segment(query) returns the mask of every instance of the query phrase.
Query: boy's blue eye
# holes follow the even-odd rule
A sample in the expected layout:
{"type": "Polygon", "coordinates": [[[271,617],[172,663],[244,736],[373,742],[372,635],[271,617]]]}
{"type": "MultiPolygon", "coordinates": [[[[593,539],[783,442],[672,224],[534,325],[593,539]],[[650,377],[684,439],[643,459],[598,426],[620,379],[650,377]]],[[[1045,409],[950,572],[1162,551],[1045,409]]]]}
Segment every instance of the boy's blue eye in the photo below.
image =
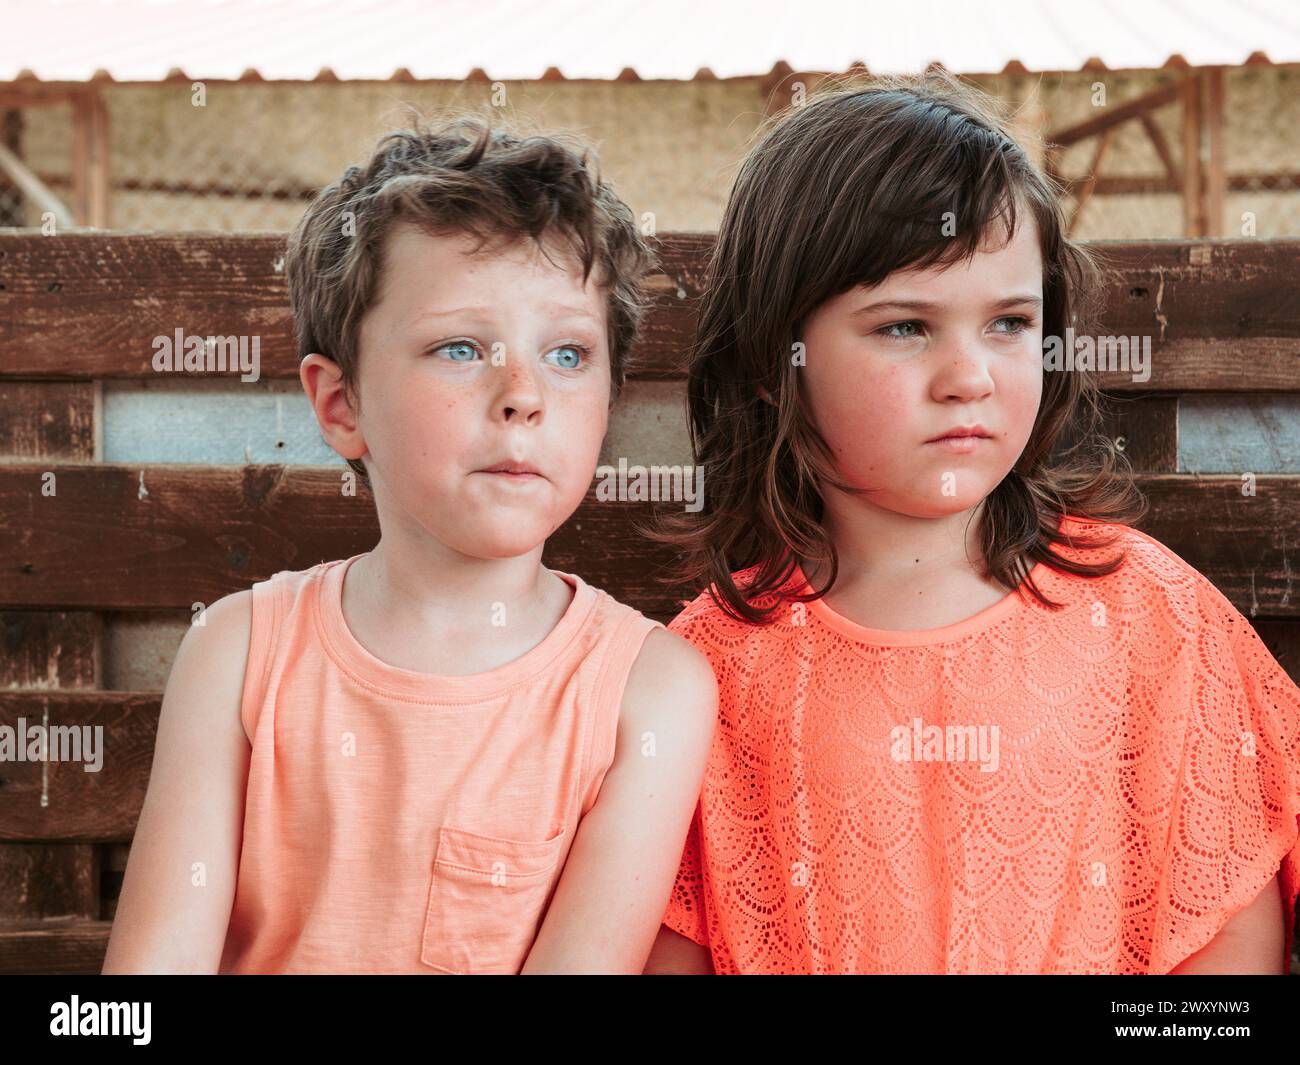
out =
{"type": "Polygon", "coordinates": [[[443,346],[437,350],[438,352],[447,351],[454,351],[458,349],[469,353],[469,358],[457,358],[453,356],[450,360],[460,362],[471,361],[477,352],[472,344],[465,342],[455,342],[443,346]]]}
{"type": "Polygon", "coordinates": [[[553,350],[557,352],[568,352],[574,354],[564,357],[569,361],[563,361],[558,364],[563,368],[570,369],[576,369],[580,368],[580,363],[585,359],[588,354],[588,350],[584,347],[577,345],[570,344],[568,345],[563,345],[553,350]]]}

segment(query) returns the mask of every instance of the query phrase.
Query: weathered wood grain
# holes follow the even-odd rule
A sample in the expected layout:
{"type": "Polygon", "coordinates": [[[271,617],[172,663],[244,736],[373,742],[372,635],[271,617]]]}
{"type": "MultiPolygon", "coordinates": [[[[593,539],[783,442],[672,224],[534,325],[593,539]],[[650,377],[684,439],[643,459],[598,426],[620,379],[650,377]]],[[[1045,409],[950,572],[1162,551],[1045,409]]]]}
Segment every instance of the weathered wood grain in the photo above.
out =
{"type": "Polygon", "coordinates": [[[101,972],[112,925],[110,921],[89,921],[68,918],[50,922],[24,922],[0,926],[0,975],[46,975],[69,974],[96,975],[101,972]]]}
{"type": "MultiPolygon", "coordinates": [[[[298,569],[369,550],[379,537],[372,501],[364,494],[343,496],[339,474],[314,467],[235,467],[75,465],[52,467],[57,494],[43,497],[35,471],[0,466],[0,538],[14,547],[0,558],[0,607],[112,610],[188,609],[195,603],[206,604],[284,569],[298,569]]],[[[1300,591],[1293,588],[1293,563],[1300,520],[1300,475],[1259,475],[1253,496],[1243,495],[1240,477],[1149,474],[1138,478],[1152,505],[1143,527],[1215,582],[1248,616],[1289,617],[1300,615],[1300,591]]],[[[672,553],[637,536],[637,523],[649,520],[652,504],[596,501],[594,486],[577,512],[549,539],[543,560],[550,566],[575,573],[648,614],[673,614],[693,590],[657,581],[671,574],[672,553]]]]}
{"type": "MultiPolygon", "coordinates": [[[[151,378],[154,338],[183,330],[186,335],[258,337],[263,378],[294,378],[298,361],[283,269],[284,234],[165,234],[77,233],[46,237],[26,229],[0,234],[0,375],[44,378],[151,378]]],[[[1124,373],[1098,375],[1110,389],[1126,391],[1292,391],[1300,389],[1300,294],[1293,280],[1300,274],[1300,239],[1091,242],[1105,269],[1102,313],[1084,332],[1152,337],[1152,372],[1149,381],[1135,382],[1124,373]]],[[[709,233],[674,233],[655,239],[662,271],[649,280],[655,298],[635,360],[638,377],[680,376],[693,331],[715,237],[709,233]]]]}

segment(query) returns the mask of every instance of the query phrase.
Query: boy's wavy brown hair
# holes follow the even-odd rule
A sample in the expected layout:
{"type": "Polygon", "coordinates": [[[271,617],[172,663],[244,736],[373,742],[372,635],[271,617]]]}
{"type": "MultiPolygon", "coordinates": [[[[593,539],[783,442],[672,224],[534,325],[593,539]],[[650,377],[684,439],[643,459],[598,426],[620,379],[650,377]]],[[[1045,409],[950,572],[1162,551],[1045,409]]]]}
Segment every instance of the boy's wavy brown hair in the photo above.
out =
{"type": "MultiPolygon", "coordinates": [[[[827,586],[812,594],[783,596],[800,602],[820,598],[832,588],[838,571],[837,553],[823,525],[823,485],[859,492],[838,477],[830,448],[816,428],[791,355],[805,319],[824,302],[858,285],[879,285],[892,271],[969,261],[993,229],[1014,233],[1018,210],[1036,220],[1043,264],[1043,336],[1065,337],[1066,326],[1078,327],[1099,287],[1099,265],[1067,236],[1060,207],[1061,187],[1041,172],[1006,131],[995,100],[938,69],[921,76],[878,78],[866,87],[837,84],[773,121],[738,173],[716,240],[687,369],[689,437],[708,486],[700,512],[659,514],[641,533],[675,548],[680,564],[666,583],[705,588],[723,611],[740,620],[763,625],[783,599],[762,610],[754,603],[787,584],[800,557],[829,565],[827,586]],[[738,589],[732,572],[753,568],[755,573],[738,589]]],[[[1126,462],[1100,431],[1102,408],[1097,383],[1088,372],[1045,372],[1041,405],[1028,444],[1013,469],[983,502],[978,533],[986,575],[1013,589],[1024,584],[1040,603],[1055,608],[1028,574],[1037,561],[1084,577],[1110,573],[1122,563],[1123,555],[1095,563],[1067,559],[1053,550],[1062,514],[1130,525],[1144,510],[1126,462]]],[[[1116,537],[1089,537],[1089,547],[1108,547],[1116,537]]]]}
{"type": "MultiPolygon", "coordinates": [[[[408,128],[383,135],[365,165],[351,167],[312,201],[289,238],[285,267],[300,359],[318,351],[339,365],[346,396],[358,410],[359,325],[378,294],[386,236],[397,221],[413,222],[434,235],[470,233],[484,246],[530,239],[546,254],[548,244],[557,237],[581,265],[584,285],[595,266],[606,293],[612,407],[624,385],[630,356],[649,299],[642,282],[656,263],[631,211],[599,173],[594,149],[567,133],[527,134],[488,116],[469,113],[429,120],[410,108],[408,128]]],[[[370,482],[361,459],[347,461],[367,487],[370,482]]]]}

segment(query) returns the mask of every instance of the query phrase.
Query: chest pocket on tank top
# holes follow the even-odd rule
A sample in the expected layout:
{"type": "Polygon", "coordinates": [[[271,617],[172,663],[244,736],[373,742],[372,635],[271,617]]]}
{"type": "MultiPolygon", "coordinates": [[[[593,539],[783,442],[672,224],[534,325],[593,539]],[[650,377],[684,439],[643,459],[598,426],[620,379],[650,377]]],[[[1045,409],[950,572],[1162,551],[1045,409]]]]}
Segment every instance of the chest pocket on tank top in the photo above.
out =
{"type": "Polygon", "coordinates": [[[450,826],[441,826],[432,872],[420,956],[422,963],[447,974],[518,974],[535,939],[566,834],[564,827],[548,840],[524,841],[493,837],[450,826]]]}

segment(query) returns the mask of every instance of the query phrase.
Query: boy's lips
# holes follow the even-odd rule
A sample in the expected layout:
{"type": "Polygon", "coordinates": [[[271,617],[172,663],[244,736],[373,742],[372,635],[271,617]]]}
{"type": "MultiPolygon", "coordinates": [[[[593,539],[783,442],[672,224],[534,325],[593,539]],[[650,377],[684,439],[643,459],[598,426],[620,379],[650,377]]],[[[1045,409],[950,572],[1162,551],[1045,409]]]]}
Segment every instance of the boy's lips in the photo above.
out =
{"type": "Polygon", "coordinates": [[[476,472],[510,474],[508,475],[525,476],[529,475],[541,476],[540,471],[530,463],[512,460],[505,460],[476,472]]]}

